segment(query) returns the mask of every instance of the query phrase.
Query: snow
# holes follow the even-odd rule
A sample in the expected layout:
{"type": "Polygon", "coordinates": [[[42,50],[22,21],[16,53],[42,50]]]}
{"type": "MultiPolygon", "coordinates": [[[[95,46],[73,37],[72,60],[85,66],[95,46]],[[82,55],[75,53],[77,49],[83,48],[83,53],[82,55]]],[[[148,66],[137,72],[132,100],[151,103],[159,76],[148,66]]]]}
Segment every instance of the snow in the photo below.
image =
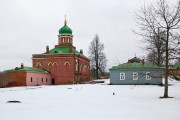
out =
{"type": "Polygon", "coordinates": [[[180,120],[180,113],[179,115],[180,108],[180,82],[174,81],[170,81],[169,92],[169,96],[173,97],[175,98],[161,99],[158,97],[163,96],[164,87],[160,86],[148,85],[107,85],[106,83],[100,84],[90,84],[68,85],[44,86],[17,87],[7,88],[0,88],[0,120],[64,120],[180,120]],[[21,103],[7,103],[7,101],[11,101],[16,100],[23,102],[21,103]]]}

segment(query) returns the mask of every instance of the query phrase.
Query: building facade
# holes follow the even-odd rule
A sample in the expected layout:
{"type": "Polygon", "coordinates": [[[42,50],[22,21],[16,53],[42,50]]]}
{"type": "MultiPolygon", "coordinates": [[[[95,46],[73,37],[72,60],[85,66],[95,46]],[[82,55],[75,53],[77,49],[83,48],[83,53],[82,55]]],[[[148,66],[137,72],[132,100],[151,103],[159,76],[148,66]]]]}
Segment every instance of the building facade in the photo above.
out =
{"type": "Polygon", "coordinates": [[[163,69],[157,66],[150,64],[144,62],[144,60],[142,60],[136,57],[133,58],[127,61],[127,63],[121,64],[117,66],[112,67],[110,70],[110,84],[115,85],[144,85],[142,84],[148,85],[146,84],[161,85],[162,83],[162,77],[163,69]]]}
{"type": "Polygon", "coordinates": [[[50,85],[51,83],[51,76],[48,71],[36,68],[30,67],[24,67],[23,63],[22,65],[21,63],[21,67],[17,67],[14,69],[12,69],[5,71],[5,73],[2,77],[0,81],[0,87],[4,87],[19,86],[29,86],[46,85],[50,85]]]}
{"type": "Polygon", "coordinates": [[[21,67],[16,67],[15,69],[7,70],[1,74],[0,75],[0,87],[15,86],[25,86],[46,85],[52,85],[80,83],[85,83],[90,81],[90,68],[89,59],[85,56],[83,54],[83,50],[77,51],[75,46],[73,46],[73,39],[72,30],[67,26],[67,22],[65,18],[63,27],[59,29],[58,39],[58,43],[53,49],[49,49],[49,46],[47,46],[45,52],[40,54],[33,54],[32,57],[32,63],[33,67],[24,67],[22,64],[21,67]]]}
{"type": "MultiPolygon", "coordinates": [[[[175,79],[178,80],[180,80],[180,65],[176,65],[169,68],[169,75],[175,79]]],[[[165,75],[165,71],[164,69],[164,73],[165,75]]]]}
{"type": "Polygon", "coordinates": [[[83,50],[77,51],[75,46],[73,46],[73,39],[72,30],[67,26],[67,22],[65,19],[64,25],[63,27],[59,29],[58,42],[58,43],[54,48],[50,50],[48,45],[46,48],[46,49],[45,53],[41,54],[33,54],[32,59],[33,63],[33,67],[46,70],[50,72],[52,79],[52,84],[65,84],[82,83],[89,82],[90,78],[89,65],[89,59],[85,56],[83,54],[83,50]]]}

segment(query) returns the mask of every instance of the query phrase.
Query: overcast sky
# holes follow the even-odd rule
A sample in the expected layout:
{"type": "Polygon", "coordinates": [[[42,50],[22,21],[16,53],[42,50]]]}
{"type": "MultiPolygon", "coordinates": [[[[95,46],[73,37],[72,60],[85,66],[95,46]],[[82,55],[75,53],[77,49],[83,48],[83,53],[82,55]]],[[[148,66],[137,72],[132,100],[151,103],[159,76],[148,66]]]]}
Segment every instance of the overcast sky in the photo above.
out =
{"type": "MultiPolygon", "coordinates": [[[[0,67],[1,72],[3,70],[14,68],[22,63],[26,66],[32,66],[32,54],[36,54],[45,52],[46,45],[49,45],[51,50],[58,42],[58,31],[64,24],[64,19],[65,13],[67,16],[68,26],[73,30],[74,40],[74,46],[76,46],[78,50],[83,49],[85,55],[88,56],[88,48],[95,35],[98,34],[101,42],[104,43],[105,48],[105,52],[108,60],[108,64],[107,69],[108,69],[117,64],[127,62],[128,59],[132,58],[135,54],[140,57],[144,56],[145,52],[140,48],[143,44],[132,31],[134,29],[137,27],[135,22],[136,18],[135,13],[144,3],[145,0],[1,0],[0,3],[0,67]]],[[[148,1],[146,0],[146,4],[148,1]]]]}

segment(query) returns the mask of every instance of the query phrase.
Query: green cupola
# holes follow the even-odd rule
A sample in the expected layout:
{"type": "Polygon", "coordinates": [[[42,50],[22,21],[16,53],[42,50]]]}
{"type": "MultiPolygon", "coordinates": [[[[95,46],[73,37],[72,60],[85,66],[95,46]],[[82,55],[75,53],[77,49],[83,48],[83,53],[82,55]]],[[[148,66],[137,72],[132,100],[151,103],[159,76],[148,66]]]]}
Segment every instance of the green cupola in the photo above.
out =
{"type": "Polygon", "coordinates": [[[63,27],[59,29],[59,34],[67,34],[72,35],[72,30],[67,26],[67,22],[65,18],[64,25],[63,27]]]}

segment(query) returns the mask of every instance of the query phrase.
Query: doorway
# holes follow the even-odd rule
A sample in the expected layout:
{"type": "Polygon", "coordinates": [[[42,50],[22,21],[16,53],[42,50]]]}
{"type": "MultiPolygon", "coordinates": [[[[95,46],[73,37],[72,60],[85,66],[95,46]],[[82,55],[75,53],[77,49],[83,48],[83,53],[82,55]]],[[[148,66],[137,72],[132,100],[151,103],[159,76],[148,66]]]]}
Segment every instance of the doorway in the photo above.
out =
{"type": "Polygon", "coordinates": [[[38,80],[38,76],[36,79],[36,86],[39,86],[38,80]]]}
{"type": "Polygon", "coordinates": [[[53,77],[51,83],[53,85],[55,85],[55,79],[53,77]]]}

